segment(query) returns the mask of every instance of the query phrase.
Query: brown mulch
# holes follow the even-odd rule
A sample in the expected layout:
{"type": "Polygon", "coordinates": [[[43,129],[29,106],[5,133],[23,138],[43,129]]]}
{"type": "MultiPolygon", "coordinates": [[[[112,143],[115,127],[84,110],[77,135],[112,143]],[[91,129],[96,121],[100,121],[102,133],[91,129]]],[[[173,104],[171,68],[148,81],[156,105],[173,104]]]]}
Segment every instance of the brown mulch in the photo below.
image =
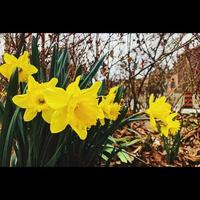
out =
{"type": "MultiPolygon", "coordinates": [[[[181,142],[178,155],[173,164],[169,166],[166,161],[166,153],[163,149],[163,145],[160,136],[153,133],[149,125],[149,122],[136,122],[132,123],[116,133],[115,137],[122,138],[126,136],[139,137],[141,138],[141,141],[131,146],[126,149],[131,155],[134,155],[134,161],[128,166],[145,167],[200,167],[200,116],[188,115],[179,116],[183,119],[183,126],[181,130],[181,142]]],[[[112,163],[113,166],[120,165],[125,165],[117,159],[112,163]]]]}

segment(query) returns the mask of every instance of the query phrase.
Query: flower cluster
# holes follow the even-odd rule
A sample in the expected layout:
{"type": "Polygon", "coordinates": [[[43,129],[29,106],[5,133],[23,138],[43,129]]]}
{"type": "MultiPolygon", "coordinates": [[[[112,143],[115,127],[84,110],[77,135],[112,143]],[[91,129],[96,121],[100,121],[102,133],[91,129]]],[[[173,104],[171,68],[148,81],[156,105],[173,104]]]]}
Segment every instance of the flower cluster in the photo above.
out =
{"type": "Polygon", "coordinates": [[[19,74],[19,81],[22,82],[27,82],[29,76],[33,74],[37,73],[38,69],[34,66],[29,63],[29,55],[27,51],[24,51],[23,55],[18,58],[18,59],[14,56],[7,53],[4,54],[4,59],[5,63],[4,64],[0,66],[0,73],[9,80],[12,74],[16,68],[18,68],[19,74]]]}
{"type": "Polygon", "coordinates": [[[112,120],[116,120],[119,114],[120,109],[120,105],[114,101],[118,87],[112,88],[107,96],[103,97],[101,102],[99,104],[98,91],[101,86],[101,82],[94,82],[90,88],[80,89],[79,85],[81,76],[78,76],[75,81],[68,85],[66,90],[56,86],[58,81],[57,78],[52,78],[49,82],[41,83],[37,82],[31,75],[37,72],[37,68],[28,63],[28,52],[24,52],[24,54],[18,59],[11,55],[5,54],[4,59],[6,63],[0,66],[0,73],[4,75],[9,80],[11,75],[17,67],[19,70],[19,82],[27,82],[28,90],[27,88],[26,94],[20,94],[13,97],[13,102],[21,108],[26,109],[23,117],[24,121],[32,121],[40,111],[42,113],[42,117],[46,122],[50,124],[50,129],[51,133],[57,133],[63,131],[69,125],[78,135],[83,141],[87,136],[87,131],[91,126],[96,125],[97,121],[99,120],[103,126],[104,122],[104,118],[112,120]]]}
{"type": "Polygon", "coordinates": [[[146,110],[146,114],[148,114],[150,118],[150,123],[153,130],[159,132],[166,137],[168,137],[170,134],[175,136],[180,128],[180,123],[179,121],[174,119],[177,115],[177,113],[172,113],[170,104],[166,102],[166,98],[163,96],[155,100],[155,98],[153,94],[151,94],[149,101],[149,108],[146,110]]]}

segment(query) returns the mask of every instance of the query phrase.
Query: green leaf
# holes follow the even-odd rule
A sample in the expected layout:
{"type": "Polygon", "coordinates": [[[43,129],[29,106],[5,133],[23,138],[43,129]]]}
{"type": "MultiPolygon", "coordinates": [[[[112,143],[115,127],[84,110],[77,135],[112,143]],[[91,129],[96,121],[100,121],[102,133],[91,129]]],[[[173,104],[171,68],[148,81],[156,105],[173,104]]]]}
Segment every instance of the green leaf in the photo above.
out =
{"type": "Polygon", "coordinates": [[[112,143],[116,143],[116,138],[115,138],[111,136],[108,137],[108,142],[111,141],[112,143]]]}
{"type": "Polygon", "coordinates": [[[18,69],[16,69],[13,73],[10,79],[10,81],[8,85],[7,92],[7,98],[5,106],[5,112],[3,116],[2,126],[2,130],[0,136],[0,163],[2,164],[3,151],[5,144],[7,135],[11,120],[16,109],[16,107],[12,101],[13,96],[15,96],[18,92],[18,69]]]}
{"type": "Polygon", "coordinates": [[[59,78],[61,73],[64,68],[65,67],[61,64],[65,61],[63,61],[65,58],[65,53],[66,52],[62,51],[60,57],[58,59],[57,64],[58,62],[57,67],[58,65],[56,72],[55,77],[59,78]]]}
{"type": "Polygon", "coordinates": [[[131,141],[129,140],[133,137],[131,136],[124,136],[126,137],[118,138],[114,138],[114,141],[118,143],[119,142],[125,143],[129,141],[131,141]]]}
{"type": "Polygon", "coordinates": [[[122,153],[121,151],[117,153],[117,155],[121,161],[121,162],[126,163],[129,161],[127,159],[123,152],[122,153]]]}
{"type": "Polygon", "coordinates": [[[25,165],[22,164],[21,154],[17,144],[15,142],[13,146],[14,146],[14,159],[12,156],[11,161],[11,167],[16,167],[17,166],[21,167],[25,165]]]}
{"type": "Polygon", "coordinates": [[[26,144],[26,140],[24,130],[24,126],[23,119],[21,113],[19,113],[17,120],[17,124],[19,128],[19,130],[21,137],[23,143],[26,144]]]}
{"type": "Polygon", "coordinates": [[[102,82],[102,84],[98,92],[98,96],[104,96],[106,92],[106,84],[104,79],[102,82]]]}
{"type": "Polygon", "coordinates": [[[172,151],[174,158],[173,158],[174,160],[176,156],[177,156],[180,144],[181,136],[180,138],[180,133],[177,133],[174,138],[173,143],[172,151]]]}
{"type": "Polygon", "coordinates": [[[81,66],[77,67],[76,70],[75,77],[76,77],[83,74],[83,72],[81,66]]]}
{"type": "Polygon", "coordinates": [[[135,159],[134,158],[130,156],[127,152],[126,153],[124,149],[123,151],[122,151],[125,157],[129,163],[133,163],[131,162],[135,159]]]}
{"type": "Polygon", "coordinates": [[[13,143],[14,130],[17,117],[18,116],[19,108],[17,108],[14,113],[9,125],[5,140],[4,148],[3,148],[2,165],[4,167],[9,167],[10,165],[11,152],[13,143]]]}
{"type": "Polygon", "coordinates": [[[59,50],[57,46],[54,46],[53,55],[51,64],[50,75],[51,78],[54,77],[58,78],[58,82],[57,86],[65,88],[67,83],[67,75],[69,60],[69,55],[67,49],[67,48],[59,50]]]}
{"type": "Polygon", "coordinates": [[[106,161],[108,161],[108,157],[106,155],[102,154],[102,158],[106,161]]]}
{"type": "Polygon", "coordinates": [[[40,65],[39,56],[38,43],[37,45],[38,41],[36,37],[35,39],[34,35],[32,38],[32,52],[30,56],[30,63],[36,67],[37,67],[38,71],[35,75],[34,73],[33,76],[37,81],[41,80],[41,81],[43,80],[41,76],[42,74],[41,75],[40,65]]]}
{"type": "Polygon", "coordinates": [[[169,143],[168,138],[163,135],[162,138],[164,145],[164,151],[165,149],[168,155],[170,154],[169,143]]]}
{"type": "Polygon", "coordinates": [[[111,160],[114,156],[118,154],[119,151],[120,153],[121,149],[120,148],[116,149],[118,148],[113,148],[113,149],[110,155],[109,154],[109,158],[106,163],[106,167],[108,167],[110,164],[111,160]]]}
{"type": "Polygon", "coordinates": [[[27,134],[27,130],[24,122],[22,116],[21,112],[20,111],[17,118],[16,127],[16,128],[14,136],[18,143],[18,150],[19,152],[15,154],[17,154],[17,158],[19,158],[19,162],[17,162],[21,165],[19,166],[24,166],[26,162],[28,155],[28,147],[29,149],[28,145],[27,134]]]}
{"type": "Polygon", "coordinates": [[[68,69],[67,68],[69,64],[70,60],[69,53],[68,55],[67,46],[63,51],[63,57],[60,62],[60,67],[65,74],[66,74],[68,69]]]}
{"type": "Polygon", "coordinates": [[[126,147],[131,146],[137,143],[143,141],[140,139],[136,139],[129,142],[126,142],[126,143],[119,145],[122,147],[126,147]]]}
{"type": "Polygon", "coordinates": [[[142,112],[141,113],[137,113],[130,116],[124,119],[120,122],[121,126],[123,126],[131,122],[136,121],[147,121],[150,119],[147,117],[142,116],[145,114],[142,112]]]}
{"type": "Polygon", "coordinates": [[[62,82],[61,88],[62,87],[64,89],[66,89],[67,81],[68,80],[67,75],[66,75],[63,81],[62,82]]]}
{"type": "Polygon", "coordinates": [[[125,91],[125,90],[123,86],[120,86],[117,91],[116,96],[114,102],[115,102],[119,103],[121,99],[122,98],[125,91]]]}
{"type": "Polygon", "coordinates": [[[58,46],[56,43],[53,48],[53,52],[51,60],[50,71],[50,79],[54,77],[55,75],[55,70],[57,67],[57,62],[58,50],[58,46]]]}
{"type": "Polygon", "coordinates": [[[4,114],[5,114],[5,108],[2,102],[0,100],[0,123],[2,123],[4,114]]]}
{"type": "Polygon", "coordinates": [[[16,144],[14,144],[14,152],[11,158],[11,167],[16,167],[18,164],[20,158],[19,151],[16,144]]]}
{"type": "Polygon", "coordinates": [[[60,157],[63,149],[63,145],[62,143],[58,149],[57,149],[55,153],[51,158],[46,164],[45,167],[53,167],[57,164],[56,163],[60,157]]]}
{"type": "Polygon", "coordinates": [[[97,61],[98,62],[94,64],[90,70],[89,74],[81,81],[80,86],[81,89],[85,88],[89,85],[93,78],[94,77],[101,66],[104,60],[107,55],[106,53],[104,56],[97,61]]]}
{"type": "Polygon", "coordinates": [[[112,152],[114,147],[111,145],[111,147],[106,147],[104,151],[110,153],[112,152]]]}

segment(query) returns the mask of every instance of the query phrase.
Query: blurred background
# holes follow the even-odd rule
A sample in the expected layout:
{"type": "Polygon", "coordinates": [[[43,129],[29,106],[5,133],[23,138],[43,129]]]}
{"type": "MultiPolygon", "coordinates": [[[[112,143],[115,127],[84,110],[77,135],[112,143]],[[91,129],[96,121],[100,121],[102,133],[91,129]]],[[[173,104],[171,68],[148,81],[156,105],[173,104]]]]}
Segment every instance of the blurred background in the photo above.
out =
{"type": "MultiPolygon", "coordinates": [[[[173,110],[180,111],[183,107],[199,109],[199,105],[198,101],[199,97],[200,71],[200,45],[200,33],[108,33],[0,33],[0,62],[3,63],[3,54],[6,52],[19,56],[22,49],[30,50],[32,37],[34,35],[39,39],[40,59],[43,66],[48,72],[50,59],[52,53],[53,45],[57,43],[61,48],[67,46],[71,58],[70,67],[71,76],[78,69],[83,73],[88,71],[90,66],[107,52],[108,54],[101,68],[96,77],[96,79],[105,81],[108,87],[115,85],[122,84],[126,87],[126,94],[124,102],[130,108],[130,112],[135,112],[146,107],[149,96],[152,92],[156,96],[163,95],[167,96],[169,100],[173,105],[173,110]],[[187,100],[187,98],[192,98],[192,102],[187,100]]],[[[3,95],[4,88],[1,83],[0,89],[3,95]]],[[[5,81],[1,76],[1,82],[5,81]]]]}

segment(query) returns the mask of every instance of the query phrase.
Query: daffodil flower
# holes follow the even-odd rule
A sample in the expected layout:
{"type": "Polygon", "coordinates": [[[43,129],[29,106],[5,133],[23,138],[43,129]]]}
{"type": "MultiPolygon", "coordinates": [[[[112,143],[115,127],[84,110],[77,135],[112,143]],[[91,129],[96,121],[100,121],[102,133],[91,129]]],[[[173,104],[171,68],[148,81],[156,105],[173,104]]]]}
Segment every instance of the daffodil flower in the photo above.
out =
{"type": "Polygon", "coordinates": [[[54,111],[46,102],[46,100],[43,94],[46,89],[49,88],[54,88],[56,85],[58,81],[57,78],[52,78],[49,82],[41,83],[36,82],[32,76],[29,76],[28,81],[28,87],[27,92],[26,94],[18,95],[14,96],[13,99],[12,99],[15,104],[20,107],[26,109],[26,110],[23,117],[24,119],[24,121],[30,121],[35,118],[38,112],[42,112],[42,116],[44,120],[48,123],[50,123],[51,119],[51,117],[54,111]]]}
{"type": "Polygon", "coordinates": [[[176,134],[180,128],[180,122],[177,120],[173,120],[177,115],[177,113],[173,113],[169,115],[168,115],[166,119],[162,122],[164,122],[161,126],[161,134],[162,134],[166,137],[168,137],[169,133],[173,134],[171,135],[176,135],[176,134]]]}
{"type": "Polygon", "coordinates": [[[28,57],[29,55],[27,51],[24,51],[23,55],[21,55],[18,59],[14,56],[7,53],[4,54],[4,59],[5,63],[4,64],[0,66],[0,73],[9,80],[10,80],[10,78],[15,69],[18,68],[19,76],[19,82],[27,82],[29,76],[33,74],[37,73],[38,69],[34,66],[30,64],[29,65],[29,61],[28,57]]]}
{"type": "MultiPolygon", "coordinates": [[[[116,93],[118,89],[118,87],[113,87],[112,89],[111,87],[109,94],[107,96],[103,97],[101,103],[99,105],[102,110],[103,110],[105,117],[106,118],[112,120],[116,120],[119,114],[120,106],[119,104],[115,102],[114,104],[114,102],[116,95],[116,93]]],[[[101,124],[104,125],[105,122],[104,119],[100,119],[101,124]]]]}
{"type": "Polygon", "coordinates": [[[167,116],[171,113],[171,106],[170,104],[166,102],[166,98],[163,96],[159,98],[157,98],[154,102],[154,98],[155,99],[153,94],[151,94],[149,101],[149,107],[145,112],[149,115],[150,119],[150,123],[152,128],[154,131],[158,131],[156,120],[157,119],[163,121],[165,120],[167,116]]]}
{"type": "Polygon", "coordinates": [[[56,133],[60,132],[65,129],[67,125],[70,125],[71,127],[78,135],[82,140],[86,139],[87,135],[87,129],[96,124],[98,119],[104,117],[103,113],[98,104],[97,93],[102,83],[96,81],[90,88],[81,90],[79,87],[80,77],[79,75],[75,81],[68,86],[66,90],[59,88],[53,88],[47,89],[44,93],[44,95],[48,105],[54,109],[56,109],[52,116],[50,124],[50,129],[52,133],[56,133]]]}

